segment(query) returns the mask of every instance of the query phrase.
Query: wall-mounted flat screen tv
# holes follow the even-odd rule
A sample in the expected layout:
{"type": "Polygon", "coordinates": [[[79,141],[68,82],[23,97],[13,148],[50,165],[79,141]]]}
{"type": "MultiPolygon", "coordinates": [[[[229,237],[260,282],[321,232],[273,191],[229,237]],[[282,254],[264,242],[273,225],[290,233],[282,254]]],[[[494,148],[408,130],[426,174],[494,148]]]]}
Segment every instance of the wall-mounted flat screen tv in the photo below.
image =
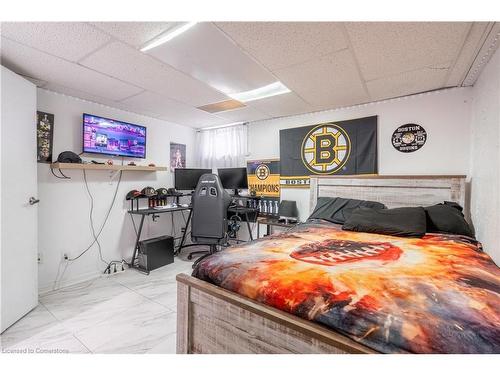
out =
{"type": "Polygon", "coordinates": [[[146,127],[116,120],[88,114],[83,114],[83,152],[90,153],[140,158],[146,158],[146,127]]]}

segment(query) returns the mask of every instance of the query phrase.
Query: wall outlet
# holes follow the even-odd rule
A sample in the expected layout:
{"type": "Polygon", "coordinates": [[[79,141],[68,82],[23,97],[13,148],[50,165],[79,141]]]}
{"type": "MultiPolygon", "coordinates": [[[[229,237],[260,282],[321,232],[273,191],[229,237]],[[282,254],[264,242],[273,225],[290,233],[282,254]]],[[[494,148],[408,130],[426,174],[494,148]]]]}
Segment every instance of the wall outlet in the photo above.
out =
{"type": "Polygon", "coordinates": [[[38,264],[42,264],[43,262],[43,254],[40,252],[38,252],[37,256],[37,260],[38,264]]]}

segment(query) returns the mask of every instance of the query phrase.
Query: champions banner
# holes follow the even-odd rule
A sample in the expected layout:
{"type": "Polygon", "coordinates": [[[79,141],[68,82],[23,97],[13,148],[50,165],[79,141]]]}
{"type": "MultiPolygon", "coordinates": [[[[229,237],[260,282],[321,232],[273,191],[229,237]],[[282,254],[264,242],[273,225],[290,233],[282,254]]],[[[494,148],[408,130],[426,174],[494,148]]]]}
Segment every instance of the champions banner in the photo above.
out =
{"type": "Polygon", "coordinates": [[[250,191],[255,191],[256,196],[278,198],[280,197],[280,163],[279,159],[269,159],[263,160],[247,161],[247,166],[248,186],[250,191]]]}
{"type": "Polygon", "coordinates": [[[377,115],[353,120],[330,122],[309,126],[280,130],[280,151],[281,169],[280,186],[285,187],[300,187],[309,188],[309,175],[344,175],[377,174],[377,115]]]}

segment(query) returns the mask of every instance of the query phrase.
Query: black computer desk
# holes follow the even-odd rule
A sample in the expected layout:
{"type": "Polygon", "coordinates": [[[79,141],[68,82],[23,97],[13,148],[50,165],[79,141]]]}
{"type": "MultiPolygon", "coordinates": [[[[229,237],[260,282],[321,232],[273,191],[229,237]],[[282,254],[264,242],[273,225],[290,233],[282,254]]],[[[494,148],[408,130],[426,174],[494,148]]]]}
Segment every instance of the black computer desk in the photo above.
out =
{"type": "MultiPolygon", "coordinates": [[[[183,211],[189,211],[189,213],[180,243],[176,250],[174,248],[174,255],[178,255],[182,248],[189,246],[184,244],[186,237],[192,214],[192,206],[176,206],[178,207],[173,207],[158,209],[150,208],[134,210],[130,210],[127,212],[131,215],[137,215],[141,216],[139,227],[136,231],[136,238],[134,250],[132,259],[130,263],[129,262],[129,267],[137,269],[142,272],[149,274],[150,272],[136,265],[136,262],[139,250],[139,244],[144,222],[147,216],[156,215],[167,213],[171,213],[183,211]]],[[[135,223],[133,224],[135,229],[135,223]]]]}
{"type": "MultiPolygon", "coordinates": [[[[149,274],[150,272],[136,265],[137,255],[138,257],[140,239],[142,232],[144,221],[147,216],[152,216],[166,213],[170,213],[184,211],[189,211],[188,217],[186,221],[180,244],[174,251],[174,256],[180,255],[181,249],[192,246],[198,246],[198,244],[189,244],[185,245],[185,242],[192,215],[192,206],[179,206],[159,209],[150,208],[131,210],[127,211],[131,215],[137,215],[141,216],[139,226],[136,232],[136,238],[132,260],[129,264],[129,267],[137,269],[142,272],[149,274]]],[[[253,236],[250,224],[249,213],[258,213],[257,209],[240,206],[233,206],[228,208],[228,213],[237,214],[243,214],[246,222],[250,238],[250,240],[253,240],[253,236]]],[[[135,229],[135,221],[134,224],[135,229]]]]}

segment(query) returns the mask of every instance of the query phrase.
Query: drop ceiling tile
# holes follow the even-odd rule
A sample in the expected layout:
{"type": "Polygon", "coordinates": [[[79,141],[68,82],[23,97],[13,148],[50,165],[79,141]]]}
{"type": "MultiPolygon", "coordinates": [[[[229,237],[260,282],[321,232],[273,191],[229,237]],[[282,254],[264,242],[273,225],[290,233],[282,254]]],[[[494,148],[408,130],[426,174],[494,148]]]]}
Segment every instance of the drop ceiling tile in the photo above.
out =
{"type": "Polygon", "coordinates": [[[362,82],[356,69],[355,63],[350,51],[344,50],[321,58],[275,71],[273,72],[284,84],[308,103],[318,109],[325,109],[369,101],[369,98],[363,86],[362,82]]]}
{"type": "Polygon", "coordinates": [[[217,125],[227,123],[227,121],[218,117],[193,108],[164,96],[159,95],[148,91],[146,91],[137,95],[121,101],[122,104],[127,106],[132,111],[145,111],[158,114],[159,118],[172,122],[192,127],[200,127],[217,125]]]}
{"type": "Polygon", "coordinates": [[[276,81],[275,77],[248,55],[218,28],[211,23],[199,23],[184,33],[164,44],[150,50],[147,53],[224,93],[236,93],[255,89],[267,85],[276,81]]]}
{"type": "Polygon", "coordinates": [[[469,30],[470,23],[460,22],[353,22],[345,25],[364,79],[370,80],[393,75],[406,71],[410,71],[445,62],[454,60],[462,45],[465,34],[469,30]]]}
{"type": "Polygon", "coordinates": [[[442,67],[437,66],[433,68],[426,68],[379,79],[367,82],[367,86],[370,94],[373,100],[379,100],[391,98],[442,88],[443,84],[449,70],[445,66],[450,64],[443,64],[442,67]]]}
{"type": "Polygon", "coordinates": [[[228,123],[235,122],[245,122],[256,121],[264,119],[270,118],[270,116],[253,107],[253,103],[249,103],[249,106],[242,108],[234,110],[226,111],[217,113],[217,117],[218,116],[225,119],[228,123]]]}
{"type": "Polygon", "coordinates": [[[348,46],[341,23],[335,22],[225,22],[217,24],[228,36],[270,70],[279,69],[332,53],[339,50],[347,48],[348,46]]]}
{"type": "Polygon", "coordinates": [[[183,102],[193,106],[199,106],[228,99],[228,97],[205,84],[184,73],[180,72],[169,66],[121,42],[113,42],[102,48],[81,61],[80,64],[148,90],[183,102]]]}
{"type": "Polygon", "coordinates": [[[57,93],[92,102],[118,108],[117,104],[120,103],[115,101],[91,94],[75,89],[66,87],[58,84],[53,83],[49,83],[45,85],[44,89],[57,93]]]}
{"type": "Polygon", "coordinates": [[[99,29],[128,44],[138,49],[144,45],[145,43],[154,38],[166,30],[176,25],[176,22],[96,22],[91,24],[99,29]]]}
{"type": "Polygon", "coordinates": [[[111,37],[87,24],[82,22],[2,22],[2,36],[28,46],[70,61],[76,61],[110,41],[111,37]]]}
{"type": "Polygon", "coordinates": [[[25,46],[2,37],[2,64],[17,73],[66,87],[76,89],[97,96],[112,100],[120,100],[143,91],[142,89],[136,87],[107,76],[70,62],[25,46]]]}
{"type": "Polygon", "coordinates": [[[294,115],[313,111],[314,107],[307,103],[294,93],[293,92],[285,94],[262,99],[251,102],[250,104],[262,112],[267,114],[271,117],[277,117],[294,115]]]}
{"type": "Polygon", "coordinates": [[[76,98],[99,104],[128,112],[159,119],[161,115],[160,114],[145,110],[140,110],[137,108],[131,108],[131,106],[122,102],[114,101],[104,98],[90,94],[77,90],[65,87],[55,84],[48,84],[42,89],[45,89],[53,92],[70,96],[76,98]]]}
{"type": "MultiPolygon", "coordinates": [[[[196,128],[200,128],[214,126],[224,125],[228,123],[228,120],[218,117],[214,115],[207,115],[203,113],[193,112],[184,112],[180,113],[170,114],[163,116],[158,117],[163,120],[173,122],[172,118],[175,118],[177,123],[183,125],[196,128]]],[[[192,111],[197,111],[196,109],[192,111]]]]}
{"type": "Polygon", "coordinates": [[[486,36],[486,33],[488,29],[488,22],[473,22],[469,34],[468,34],[464,44],[455,64],[450,71],[446,84],[446,86],[460,86],[468,72],[486,36]]]}

